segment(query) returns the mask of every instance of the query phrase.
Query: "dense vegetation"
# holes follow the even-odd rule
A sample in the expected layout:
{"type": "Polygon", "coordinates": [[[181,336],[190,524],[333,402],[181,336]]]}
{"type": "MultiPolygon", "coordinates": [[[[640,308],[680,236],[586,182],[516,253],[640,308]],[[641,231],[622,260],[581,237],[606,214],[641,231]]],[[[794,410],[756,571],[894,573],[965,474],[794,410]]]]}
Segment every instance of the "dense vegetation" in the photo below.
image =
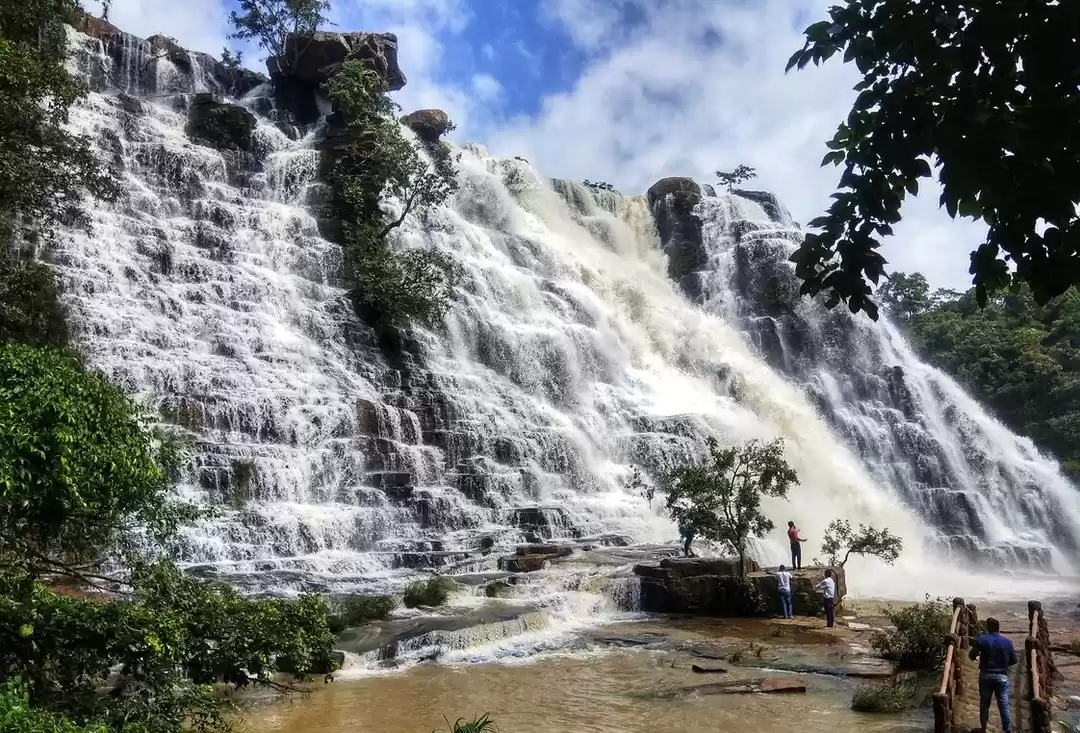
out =
{"type": "Polygon", "coordinates": [[[435,249],[412,248],[392,251],[390,236],[410,213],[425,213],[446,200],[457,188],[455,160],[445,142],[427,146],[427,159],[403,133],[398,121],[396,104],[387,96],[385,81],[361,61],[348,61],[327,85],[330,98],[344,121],[346,143],[335,152],[335,161],[329,175],[334,215],[342,224],[341,243],[345,251],[346,267],[360,302],[382,321],[397,324],[411,318],[430,324],[439,320],[448,306],[457,272],[452,260],[435,249]],[[387,195],[395,197],[401,206],[397,211],[387,211],[384,201],[387,195]]]}
{"type": "Polygon", "coordinates": [[[1073,477],[1080,477],[1080,294],[1074,289],[1040,306],[1028,287],[996,294],[980,309],[974,290],[962,294],[946,290],[931,291],[923,275],[896,273],[878,295],[883,305],[907,331],[916,349],[926,360],[953,376],[975,397],[1013,431],[1030,437],[1042,448],[1056,455],[1073,477]]]}
{"type": "Polygon", "coordinates": [[[809,223],[820,232],[810,234],[792,257],[805,294],[826,293],[830,307],[844,300],[852,311],[878,316],[868,282],[878,283],[886,261],[876,250],[901,217],[902,204],[936,168],[942,203],[949,215],[985,221],[989,228],[986,240],[971,255],[975,302],[982,306],[990,294],[1014,283],[1030,285],[1031,298],[1041,307],[1080,281],[1080,136],[1080,37],[1080,3],[1055,0],[992,3],[981,0],[844,0],[832,6],[827,19],[807,27],[805,47],[793,53],[787,69],[825,61],[840,53],[863,74],[852,110],[831,141],[823,164],[844,165],[829,213],[809,223]]]}

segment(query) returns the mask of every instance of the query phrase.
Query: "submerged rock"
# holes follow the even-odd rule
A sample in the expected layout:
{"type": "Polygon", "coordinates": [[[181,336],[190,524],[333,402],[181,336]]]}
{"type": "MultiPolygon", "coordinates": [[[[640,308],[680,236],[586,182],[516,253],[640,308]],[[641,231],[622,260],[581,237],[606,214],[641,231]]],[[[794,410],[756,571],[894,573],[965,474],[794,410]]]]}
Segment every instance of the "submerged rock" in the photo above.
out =
{"type": "Polygon", "coordinates": [[[776,677],[745,680],[736,680],[687,686],[682,689],[686,692],[710,695],[715,694],[744,694],[767,693],[806,693],[806,687],[803,682],[795,678],[783,678],[776,677]]]}

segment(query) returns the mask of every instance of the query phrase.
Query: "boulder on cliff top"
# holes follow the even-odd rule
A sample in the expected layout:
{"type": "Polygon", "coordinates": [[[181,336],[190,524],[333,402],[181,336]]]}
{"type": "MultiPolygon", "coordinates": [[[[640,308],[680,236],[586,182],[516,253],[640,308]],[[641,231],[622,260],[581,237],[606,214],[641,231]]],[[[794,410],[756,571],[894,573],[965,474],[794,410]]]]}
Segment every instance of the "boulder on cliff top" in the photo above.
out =
{"type": "Polygon", "coordinates": [[[286,40],[285,53],[281,56],[267,58],[267,68],[272,78],[284,77],[317,88],[339,71],[345,61],[354,59],[366,62],[386,83],[389,90],[395,91],[404,87],[407,79],[398,64],[396,35],[392,33],[373,33],[361,32],[339,33],[318,31],[308,34],[290,34],[286,40]]]}
{"type": "Polygon", "coordinates": [[[257,125],[256,118],[251,112],[241,106],[219,102],[210,93],[201,93],[196,95],[189,109],[187,131],[189,137],[208,144],[220,150],[227,150],[251,152],[254,145],[253,133],[257,125]]]}
{"type": "Polygon", "coordinates": [[[440,109],[421,109],[404,116],[401,121],[416,133],[423,142],[431,144],[438,142],[439,138],[448,131],[451,123],[448,114],[440,109]]]}
{"type": "Polygon", "coordinates": [[[686,177],[667,177],[659,180],[648,189],[647,196],[650,208],[657,202],[669,194],[681,194],[691,199],[695,198],[699,200],[702,196],[702,189],[693,179],[686,177]]]}
{"type": "Polygon", "coordinates": [[[791,215],[786,207],[773,192],[759,190],[733,189],[733,194],[758,203],[771,221],[784,225],[792,225],[791,215]]]}

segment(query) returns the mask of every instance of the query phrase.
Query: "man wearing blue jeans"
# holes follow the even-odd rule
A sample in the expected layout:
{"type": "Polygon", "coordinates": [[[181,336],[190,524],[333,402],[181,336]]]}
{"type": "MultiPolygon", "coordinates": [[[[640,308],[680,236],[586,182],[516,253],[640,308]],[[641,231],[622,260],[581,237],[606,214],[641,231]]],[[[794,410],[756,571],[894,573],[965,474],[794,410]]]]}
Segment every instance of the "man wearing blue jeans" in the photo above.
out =
{"type": "Polygon", "coordinates": [[[782,617],[786,619],[793,618],[792,608],[791,585],[792,574],[786,570],[785,565],[781,564],[776,574],[781,608],[782,617]]]}
{"type": "Polygon", "coordinates": [[[991,699],[996,696],[1000,715],[1003,733],[1011,733],[1011,715],[1009,707],[1010,685],[1008,675],[1010,666],[1017,664],[1017,656],[1012,642],[1001,634],[998,620],[994,618],[986,618],[986,633],[973,640],[969,655],[972,660],[979,658],[980,721],[982,733],[986,733],[991,699]]]}

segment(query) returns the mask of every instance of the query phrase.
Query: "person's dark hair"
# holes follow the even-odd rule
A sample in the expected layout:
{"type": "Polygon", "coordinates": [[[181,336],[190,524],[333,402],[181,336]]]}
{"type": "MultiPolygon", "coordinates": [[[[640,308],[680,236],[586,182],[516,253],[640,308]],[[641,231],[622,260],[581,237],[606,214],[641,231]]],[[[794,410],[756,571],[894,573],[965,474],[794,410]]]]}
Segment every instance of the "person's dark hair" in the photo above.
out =
{"type": "Polygon", "coordinates": [[[991,632],[991,633],[1000,631],[1000,624],[997,619],[992,617],[988,617],[985,621],[986,628],[987,632],[991,632]]]}
{"type": "Polygon", "coordinates": [[[783,564],[782,563],[779,567],[779,571],[784,571],[786,570],[786,566],[783,564]]]}
{"type": "Polygon", "coordinates": [[[792,521],[788,521],[788,523],[787,523],[789,527],[794,527],[794,522],[792,521]]]}
{"type": "Polygon", "coordinates": [[[831,569],[826,569],[824,574],[826,578],[828,578],[832,577],[832,573],[833,574],[831,569]]]}

